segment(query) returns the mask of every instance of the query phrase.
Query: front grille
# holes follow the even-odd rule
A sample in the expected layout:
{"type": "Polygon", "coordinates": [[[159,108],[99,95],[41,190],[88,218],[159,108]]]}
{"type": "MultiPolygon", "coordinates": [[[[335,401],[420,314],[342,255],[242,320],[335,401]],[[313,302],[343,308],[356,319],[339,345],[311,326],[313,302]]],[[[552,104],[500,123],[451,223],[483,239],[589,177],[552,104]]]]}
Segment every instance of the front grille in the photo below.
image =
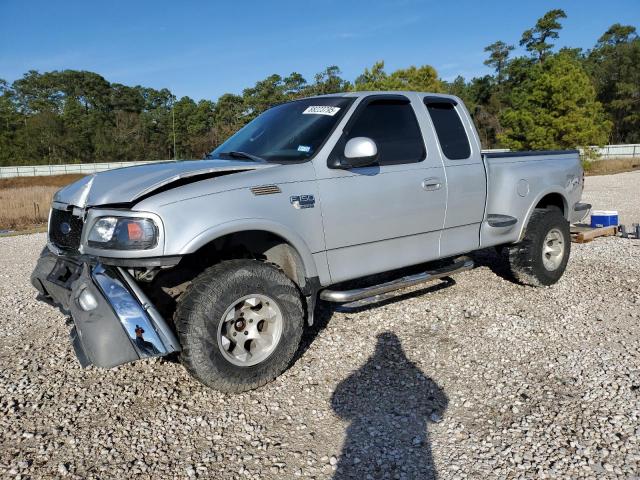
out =
{"type": "Polygon", "coordinates": [[[80,245],[83,224],[83,220],[79,217],[73,215],[71,211],[52,209],[49,225],[49,238],[52,243],[59,247],[66,249],[77,250],[80,245]]]}

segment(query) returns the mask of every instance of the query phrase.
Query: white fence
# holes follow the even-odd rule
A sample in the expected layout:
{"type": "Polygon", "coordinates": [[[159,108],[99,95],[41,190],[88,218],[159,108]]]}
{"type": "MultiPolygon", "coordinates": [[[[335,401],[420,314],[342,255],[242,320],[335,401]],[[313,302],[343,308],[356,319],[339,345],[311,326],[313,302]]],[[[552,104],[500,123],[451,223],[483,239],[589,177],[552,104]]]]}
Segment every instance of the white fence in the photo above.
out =
{"type": "MultiPolygon", "coordinates": [[[[597,160],[609,160],[613,158],[640,158],[640,143],[632,143],[625,145],[606,145],[602,147],[598,147],[594,146],[589,148],[598,156],[597,160]]],[[[495,153],[510,152],[509,148],[489,148],[482,150],[482,153],[495,153]]],[[[584,148],[579,148],[580,155],[584,155],[584,148]]]]}
{"type": "MultiPolygon", "coordinates": [[[[601,147],[595,146],[588,147],[598,156],[597,160],[605,160],[619,158],[640,158],[640,144],[621,144],[619,145],[606,145],[601,147]]],[[[511,149],[485,149],[481,152],[509,152],[511,149]]],[[[580,148],[580,155],[584,155],[584,149],[580,148]]]]}
{"type": "Polygon", "coordinates": [[[603,160],[614,158],[640,158],[640,144],[628,144],[624,145],[606,145],[602,147],[598,147],[596,146],[592,147],[602,161],[603,160]]]}
{"type": "Polygon", "coordinates": [[[88,174],[122,167],[153,163],[148,161],[139,161],[137,162],[122,162],[100,163],[69,164],[51,165],[25,166],[20,166],[0,167],[0,178],[8,178],[30,176],[44,176],[74,174],[88,174]]]}

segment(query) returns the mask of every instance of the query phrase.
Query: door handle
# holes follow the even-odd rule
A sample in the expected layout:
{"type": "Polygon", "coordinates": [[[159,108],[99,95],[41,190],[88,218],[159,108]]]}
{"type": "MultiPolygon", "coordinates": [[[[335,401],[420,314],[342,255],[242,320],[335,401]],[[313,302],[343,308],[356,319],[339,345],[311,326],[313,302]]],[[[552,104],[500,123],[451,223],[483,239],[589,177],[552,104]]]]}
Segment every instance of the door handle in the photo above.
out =
{"type": "Polygon", "coordinates": [[[432,178],[427,178],[423,180],[421,185],[424,190],[431,191],[438,190],[442,188],[442,184],[440,179],[436,177],[430,177],[432,178]]]}

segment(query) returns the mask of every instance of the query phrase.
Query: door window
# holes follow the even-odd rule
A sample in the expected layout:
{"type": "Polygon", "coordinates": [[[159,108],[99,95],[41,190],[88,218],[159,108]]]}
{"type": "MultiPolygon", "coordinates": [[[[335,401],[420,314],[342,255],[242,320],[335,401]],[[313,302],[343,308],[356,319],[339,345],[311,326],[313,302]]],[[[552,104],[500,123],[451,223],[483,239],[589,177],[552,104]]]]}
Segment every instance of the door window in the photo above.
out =
{"type": "Polygon", "coordinates": [[[369,137],[376,143],[378,150],[379,165],[391,165],[420,162],[426,157],[424,144],[415,114],[408,100],[392,99],[378,99],[370,102],[360,113],[349,130],[348,138],[361,137],[369,137]]]}

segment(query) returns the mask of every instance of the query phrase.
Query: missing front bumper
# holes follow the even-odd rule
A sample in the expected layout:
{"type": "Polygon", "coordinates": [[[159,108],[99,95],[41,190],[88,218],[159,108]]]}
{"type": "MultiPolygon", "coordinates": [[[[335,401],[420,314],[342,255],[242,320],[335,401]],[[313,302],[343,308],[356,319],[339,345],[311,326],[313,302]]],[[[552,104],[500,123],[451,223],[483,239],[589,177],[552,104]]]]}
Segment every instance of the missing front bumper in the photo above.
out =
{"type": "Polygon", "coordinates": [[[178,341],[172,330],[126,271],[117,267],[107,267],[100,264],[79,263],[71,259],[56,256],[45,249],[32,275],[32,282],[43,298],[71,314],[74,322],[74,328],[71,333],[72,341],[76,355],[82,366],[92,365],[107,368],[149,357],[162,356],[180,350],[178,341]]]}

